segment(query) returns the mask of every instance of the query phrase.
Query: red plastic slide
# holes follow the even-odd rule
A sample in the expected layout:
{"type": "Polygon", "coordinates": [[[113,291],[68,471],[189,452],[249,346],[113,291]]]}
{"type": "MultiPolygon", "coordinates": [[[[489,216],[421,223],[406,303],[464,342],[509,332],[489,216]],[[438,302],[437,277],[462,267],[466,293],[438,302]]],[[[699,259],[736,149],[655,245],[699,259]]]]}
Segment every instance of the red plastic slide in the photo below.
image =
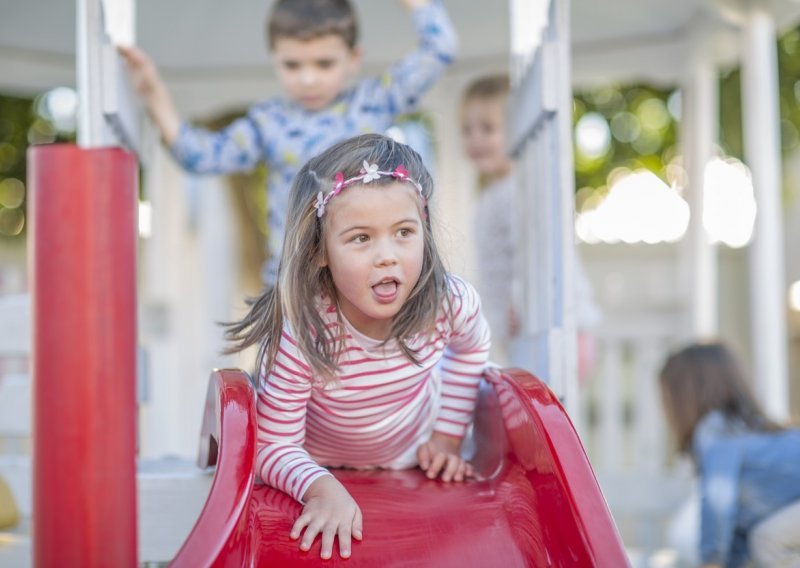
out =
{"type": "Polygon", "coordinates": [[[482,479],[458,484],[426,479],[420,470],[392,471],[333,470],[336,477],[344,484],[360,506],[364,519],[364,542],[354,542],[351,559],[340,559],[335,546],[331,560],[320,560],[319,537],[309,552],[302,552],[288,534],[301,506],[282,492],[254,484],[255,428],[254,391],[246,374],[232,369],[212,373],[203,428],[202,464],[218,466],[208,500],[190,536],[172,563],[172,567],[227,566],[350,566],[354,567],[427,566],[490,567],[554,566],[619,568],[629,565],[620,538],[578,436],[558,400],[542,382],[522,370],[489,371],[479,399],[474,432],[476,451],[473,462],[482,479]]]}

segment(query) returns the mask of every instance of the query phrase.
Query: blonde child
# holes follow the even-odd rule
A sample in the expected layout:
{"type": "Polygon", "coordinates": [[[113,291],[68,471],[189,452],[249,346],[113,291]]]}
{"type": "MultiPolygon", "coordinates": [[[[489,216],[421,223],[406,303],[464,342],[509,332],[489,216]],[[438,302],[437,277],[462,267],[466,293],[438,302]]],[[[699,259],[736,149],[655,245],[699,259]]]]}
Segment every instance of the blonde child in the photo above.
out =
{"type": "Polygon", "coordinates": [[[700,498],[700,559],[704,566],[744,567],[752,556],[758,567],[800,567],[800,430],[783,429],[766,417],[757,404],[738,363],[729,349],[721,343],[698,343],[685,348],[668,357],[660,374],[660,382],[665,413],[680,450],[692,457],[698,474],[700,498]]]}
{"type": "Polygon", "coordinates": [[[236,349],[259,344],[257,473],[264,483],[288,493],[303,504],[303,511],[291,530],[291,538],[301,538],[300,548],[307,551],[318,534],[322,536],[321,557],[330,558],[336,536],[342,558],[351,555],[351,538],[362,539],[362,515],[357,503],[325,467],[387,468],[396,469],[419,466],[428,477],[460,482],[473,473],[460,454],[460,446],[474,409],[480,378],[487,362],[490,343],[489,329],[481,313],[479,296],[467,282],[445,272],[432,236],[431,201],[434,185],[418,154],[406,146],[375,133],[342,141],[308,162],[299,172],[290,193],[287,231],[276,285],[257,298],[247,316],[228,330],[236,349]]]}
{"type": "MultiPolygon", "coordinates": [[[[519,331],[520,324],[517,310],[514,305],[515,266],[519,235],[516,226],[518,216],[515,201],[515,190],[512,173],[513,163],[507,148],[506,118],[510,83],[507,73],[476,78],[466,89],[462,98],[461,112],[462,140],[465,153],[473,164],[479,176],[479,193],[473,227],[478,268],[477,287],[482,299],[484,312],[493,333],[493,359],[502,364],[508,364],[510,344],[519,331]]],[[[575,279],[578,337],[578,372],[583,379],[594,365],[595,340],[590,330],[600,321],[600,312],[593,300],[592,288],[580,259],[576,257],[575,279]]]]}
{"type": "Polygon", "coordinates": [[[220,132],[208,132],[181,121],[166,87],[152,61],[140,49],[119,48],[129,66],[135,86],[172,154],[185,170],[196,173],[228,173],[251,169],[261,160],[268,165],[268,259],[261,276],[268,285],[274,284],[285,226],[290,187],[299,167],[309,159],[334,143],[360,133],[385,131],[397,116],[414,108],[420,97],[442,74],[454,57],[457,41],[451,22],[439,0],[400,0],[412,14],[419,41],[419,47],[379,77],[364,79],[351,88],[347,83],[357,73],[362,54],[357,44],[358,32],[355,14],[349,0],[276,0],[267,22],[268,40],[276,73],[284,94],[256,104],[241,118],[220,132]]]}
{"type": "Polygon", "coordinates": [[[478,267],[477,287],[482,299],[484,312],[493,334],[493,358],[500,362],[506,362],[509,341],[516,334],[518,325],[512,302],[512,293],[515,245],[514,189],[511,176],[512,162],[506,149],[506,107],[509,90],[509,79],[507,75],[494,75],[477,79],[468,86],[464,93],[461,108],[462,141],[465,153],[473,164],[479,176],[480,189],[473,227],[478,267]]]}

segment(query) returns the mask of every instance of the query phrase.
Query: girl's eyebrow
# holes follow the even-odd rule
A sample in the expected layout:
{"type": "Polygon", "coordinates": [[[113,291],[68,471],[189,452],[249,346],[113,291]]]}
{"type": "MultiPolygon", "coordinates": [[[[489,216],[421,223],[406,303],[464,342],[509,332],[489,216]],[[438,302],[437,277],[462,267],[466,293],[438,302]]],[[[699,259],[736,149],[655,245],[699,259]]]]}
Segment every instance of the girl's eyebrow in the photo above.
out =
{"type": "MultiPolygon", "coordinates": [[[[364,231],[372,229],[374,227],[363,225],[358,225],[356,226],[351,226],[346,228],[339,233],[338,232],[338,236],[342,236],[352,231],[364,231]]],[[[405,224],[410,224],[419,225],[420,221],[415,218],[406,218],[392,224],[392,227],[394,227],[405,224]]]]}

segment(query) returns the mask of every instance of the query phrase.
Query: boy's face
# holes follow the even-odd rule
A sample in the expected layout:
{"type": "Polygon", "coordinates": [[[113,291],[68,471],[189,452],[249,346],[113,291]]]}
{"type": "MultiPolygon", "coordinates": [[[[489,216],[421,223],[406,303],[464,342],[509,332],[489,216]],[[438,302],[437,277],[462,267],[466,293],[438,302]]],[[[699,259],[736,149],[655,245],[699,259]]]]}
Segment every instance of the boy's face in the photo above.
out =
{"type": "Polygon", "coordinates": [[[278,77],[289,98],[308,111],[320,111],[333,102],[345,87],[348,78],[357,72],[361,57],[360,50],[349,48],[341,36],[330,34],[303,41],[287,37],[280,37],[275,40],[273,50],[273,59],[278,77]]]}
{"type": "Polygon", "coordinates": [[[506,152],[504,98],[500,97],[476,98],[469,100],[464,104],[462,114],[462,135],[464,150],[480,174],[490,179],[503,177],[510,172],[511,162],[506,152]]]}

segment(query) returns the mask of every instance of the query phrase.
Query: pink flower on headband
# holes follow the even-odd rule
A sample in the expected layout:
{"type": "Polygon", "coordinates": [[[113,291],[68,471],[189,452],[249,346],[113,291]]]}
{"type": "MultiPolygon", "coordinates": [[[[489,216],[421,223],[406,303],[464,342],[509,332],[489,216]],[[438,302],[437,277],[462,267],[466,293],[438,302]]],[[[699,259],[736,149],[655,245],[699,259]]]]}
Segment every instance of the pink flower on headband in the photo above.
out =
{"type": "Polygon", "coordinates": [[[359,182],[366,184],[374,180],[379,179],[384,176],[390,176],[400,181],[407,182],[413,185],[417,192],[421,201],[423,210],[422,212],[423,218],[427,219],[427,200],[424,195],[421,185],[415,180],[409,177],[409,173],[403,164],[398,165],[393,171],[382,171],[377,164],[369,164],[365,159],[359,174],[346,180],[342,172],[337,172],[334,177],[334,184],[330,191],[326,195],[321,191],[317,194],[315,202],[313,206],[316,210],[316,215],[320,218],[324,215],[326,206],[328,202],[345,188],[355,183],[359,182]]]}
{"type": "Polygon", "coordinates": [[[409,175],[408,171],[406,169],[403,164],[399,164],[392,173],[393,177],[404,181],[408,179],[409,175]]]}
{"type": "Polygon", "coordinates": [[[339,193],[344,186],[345,180],[343,172],[337,172],[334,178],[334,186],[332,189],[332,194],[335,195],[339,193]]]}

